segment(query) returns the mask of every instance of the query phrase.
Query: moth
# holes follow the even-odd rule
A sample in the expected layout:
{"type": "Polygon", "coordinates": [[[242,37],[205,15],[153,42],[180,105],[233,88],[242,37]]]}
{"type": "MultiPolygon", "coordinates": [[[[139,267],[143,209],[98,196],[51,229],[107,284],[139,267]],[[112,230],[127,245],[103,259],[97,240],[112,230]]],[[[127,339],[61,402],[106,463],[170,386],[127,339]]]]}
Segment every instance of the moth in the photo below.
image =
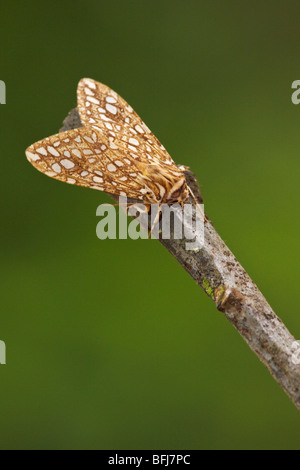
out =
{"type": "Polygon", "coordinates": [[[196,203],[192,190],[188,187],[184,173],[185,167],[177,167],[166,150],[128,103],[109,87],[90,78],[84,78],[79,81],[77,92],[78,110],[83,127],[56,134],[39,141],[27,148],[26,153],[27,159],[36,169],[53,178],[67,183],[91,188],[120,196],[125,196],[143,202],[149,211],[151,204],[157,204],[159,208],[163,204],[179,204],[183,205],[188,201],[190,193],[196,203]]]}

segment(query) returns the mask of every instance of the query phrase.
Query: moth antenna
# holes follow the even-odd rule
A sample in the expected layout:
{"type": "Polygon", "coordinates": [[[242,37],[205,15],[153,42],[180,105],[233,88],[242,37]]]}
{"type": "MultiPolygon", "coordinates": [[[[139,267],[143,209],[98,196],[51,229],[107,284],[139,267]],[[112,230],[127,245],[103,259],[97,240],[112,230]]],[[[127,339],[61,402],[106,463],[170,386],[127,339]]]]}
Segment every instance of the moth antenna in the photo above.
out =
{"type": "Polygon", "coordinates": [[[187,185],[189,192],[192,198],[194,203],[195,203],[196,208],[201,215],[204,219],[204,222],[206,222],[208,221],[205,215],[205,214],[199,204],[193,192],[189,186],[187,185]]]}

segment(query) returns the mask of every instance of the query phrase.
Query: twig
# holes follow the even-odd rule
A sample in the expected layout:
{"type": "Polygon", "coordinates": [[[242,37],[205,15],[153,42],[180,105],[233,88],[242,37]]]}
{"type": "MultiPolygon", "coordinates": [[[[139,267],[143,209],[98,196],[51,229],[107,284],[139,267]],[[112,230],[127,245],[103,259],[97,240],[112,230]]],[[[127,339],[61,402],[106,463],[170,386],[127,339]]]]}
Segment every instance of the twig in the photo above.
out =
{"type": "MultiPolygon", "coordinates": [[[[300,408],[300,347],[278,316],[273,311],[262,294],[217,233],[209,219],[205,224],[204,235],[205,243],[201,249],[192,250],[186,249],[185,239],[163,239],[159,240],[178,261],[214,302],[218,310],[222,312],[233,325],[277,381],[299,410],[300,408]]],[[[82,126],[77,110],[73,109],[63,123],[62,131],[82,126]]],[[[191,172],[186,170],[186,178],[200,204],[202,199],[196,178],[191,172]]],[[[186,238],[190,241],[195,235],[192,227],[185,227],[186,238]]]]}

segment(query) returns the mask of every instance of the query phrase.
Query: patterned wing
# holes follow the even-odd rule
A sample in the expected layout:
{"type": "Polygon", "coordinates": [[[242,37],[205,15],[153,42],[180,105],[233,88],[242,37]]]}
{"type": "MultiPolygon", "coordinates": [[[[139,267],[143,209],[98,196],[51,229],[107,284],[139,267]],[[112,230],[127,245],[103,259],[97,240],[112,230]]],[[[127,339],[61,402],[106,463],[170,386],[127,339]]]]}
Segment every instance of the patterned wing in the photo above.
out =
{"type": "Polygon", "coordinates": [[[69,130],[49,137],[35,143],[26,150],[26,155],[31,164],[43,173],[58,180],[72,184],[93,188],[113,194],[124,196],[135,199],[143,200],[145,189],[143,182],[143,177],[135,162],[126,149],[124,142],[110,141],[106,135],[89,126],[81,128],[69,130]]]}
{"type": "Polygon", "coordinates": [[[129,151],[134,154],[138,153],[141,162],[159,164],[164,163],[175,167],[175,163],[162,145],[128,103],[115,92],[105,85],[91,79],[85,78],[79,81],[77,92],[78,109],[82,123],[87,126],[92,125],[97,126],[101,132],[109,138],[116,138],[127,143],[129,151]]]}

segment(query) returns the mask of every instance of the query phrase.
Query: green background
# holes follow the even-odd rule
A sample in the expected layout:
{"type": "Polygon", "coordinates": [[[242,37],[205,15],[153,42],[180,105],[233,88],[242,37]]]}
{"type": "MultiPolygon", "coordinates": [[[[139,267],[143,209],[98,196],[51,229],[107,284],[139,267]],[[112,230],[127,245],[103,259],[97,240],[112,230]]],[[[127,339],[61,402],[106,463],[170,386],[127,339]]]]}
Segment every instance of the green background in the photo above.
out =
{"type": "Polygon", "coordinates": [[[299,412],[227,320],[216,310],[214,304],[161,245],[156,240],[99,240],[96,236],[96,207],[112,199],[99,192],[64,184],[40,174],[25,160],[25,147],[42,138],[57,132],[68,111],[76,105],[76,85],[81,77],[91,77],[110,86],[126,99],[163,143],[176,162],[190,166],[199,178],[207,212],[217,229],[295,337],[300,339],[299,290],[299,241],[300,107],[291,103],[291,83],[300,78],[300,5],[298,1],[81,1],[1,1],[0,58],[0,78],[7,83],[7,104],[0,106],[1,141],[1,229],[0,338],[7,343],[7,365],[0,366],[0,448],[197,449],[300,449],[299,412]]]}

